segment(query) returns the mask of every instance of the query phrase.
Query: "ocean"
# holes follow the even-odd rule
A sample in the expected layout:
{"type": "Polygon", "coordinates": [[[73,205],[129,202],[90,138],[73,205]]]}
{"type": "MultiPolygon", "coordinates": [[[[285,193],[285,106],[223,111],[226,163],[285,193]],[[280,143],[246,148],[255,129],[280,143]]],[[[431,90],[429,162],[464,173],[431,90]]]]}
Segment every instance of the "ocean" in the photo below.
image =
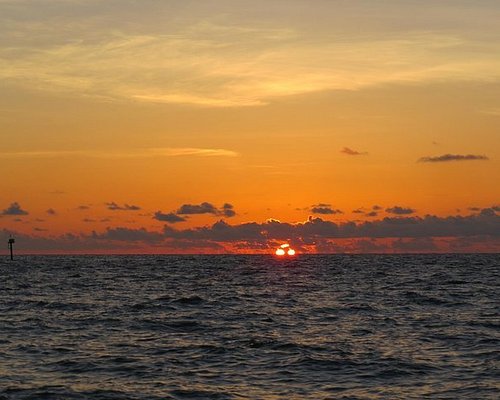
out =
{"type": "Polygon", "coordinates": [[[272,256],[248,255],[164,256],[20,256],[12,262],[5,257],[0,260],[0,399],[148,399],[500,399],[500,255],[451,255],[299,255],[290,259],[279,260],[272,256]]]}

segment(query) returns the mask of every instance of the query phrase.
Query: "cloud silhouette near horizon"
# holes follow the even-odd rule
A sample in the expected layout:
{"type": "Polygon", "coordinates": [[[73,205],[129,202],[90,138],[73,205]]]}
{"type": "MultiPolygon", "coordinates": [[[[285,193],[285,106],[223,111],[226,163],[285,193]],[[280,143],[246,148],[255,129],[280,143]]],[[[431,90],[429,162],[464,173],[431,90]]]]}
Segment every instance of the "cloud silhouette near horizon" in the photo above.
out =
{"type": "Polygon", "coordinates": [[[366,155],[369,153],[365,152],[360,152],[352,149],[348,147],[344,147],[340,152],[347,155],[354,156],[366,155]]]}
{"type": "Polygon", "coordinates": [[[106,205],[108,210],[117,211],[136,211],[141,210],[141,207],[134,205],[125,204],[122,206],[121,206],[114,202],[107,202],[106,205]]]}
{"type": "Polygon", "coordinates": [[[385,211],[388,213],[398,215],[407,215],[412,214],[416,212],[416,210],[408,207],[394,206],[389,208],[388,209],[387,207],[385,211]]]}
{"type": "Polygon", "coordinates": [[[153,217],[153,218],[159,221],[171,223],[175,223],[182,222],[186,221],[186,218],[180,216],[172,212],[168,213],[163,213],[160,211],[156,211],[153,217]]]}
{"type": "Polygon", "coordinates": [[[318,203],[320,204],[312,205],[310,211],[314,214],[330,215],[337,214],[343,214],[343,211],[342,211],[338,209],[332,208],[331,204],[323,203],[318,203]]]}
{"type": "Polygon", "coordinates": [[[200,204],[185,204],[181,205],[175,213],[178,215],[190,215],[205,214],[220,215],[228,217],[232,217],[236,215],[233,204],[228,203],[224,203],[220,209],[208,202],[203,202],[200,204]]]}
{"type": "Polygon", "coordinates": [[[3,210],[0,214],[0,215],[5,216],[16,216],[27,215],[30,213],[27,211],[22,209],[22,208],[18,202],[14,202],[10,204],[10,206],[3,210]]]}
{"type": "Polygon", "coordinates": [[[264,250],[279,242],[290,241],[299,248],[315,251],[352,251],[356,252],[385,251],[407,252],[428,250],[433,251],[438,250],[429,238],[433,238],[447,244],[449,250],[463,251],[481,246],[487,251],[500,251],[500,215],[492,208],[484,208],[480,212],[466,216],[461,215],[442,217],[428,215],[421,217],[416,216],[388,217],[373,221],[355,222],[351,221],[338,223],[311,216],[307,221],[295,223],[283,222],[271,219],[261,223],[255,222],[247,222],[232,225],[222,220],[206,226],[182,229],[175,229],[165,224],[162,231],[152,231],[145,228],[108,227],[105,231],[88,234],[67,234],[54,237],[36,237],[3,230],[4,235],[15,233],[24,244],[24,248],[49,250],[54,249],[68,250],[114,248],[128,251],[132,248],[140,249],[143,245],[152,246],[159,250],[163,248],[175,251],[177,245],[184,251],[193,248],[217,249],[218,252],[231,248],[264,250]],[[391,245],[384,244],[379,240],[392,240],[391,245]],[[346,241],[355,240],[346,246],[346,241]]]}
{"type": "Polygon", "coordinates": [[[440,162],[461,161],[488,160],[490,159],[487,156],[483,155],[477,155],[469,154],[465,155],[455,154],[445,154],[440,156],[432,156],[422,157],[417,161],[420,162],[433,163],[440,162]]]}

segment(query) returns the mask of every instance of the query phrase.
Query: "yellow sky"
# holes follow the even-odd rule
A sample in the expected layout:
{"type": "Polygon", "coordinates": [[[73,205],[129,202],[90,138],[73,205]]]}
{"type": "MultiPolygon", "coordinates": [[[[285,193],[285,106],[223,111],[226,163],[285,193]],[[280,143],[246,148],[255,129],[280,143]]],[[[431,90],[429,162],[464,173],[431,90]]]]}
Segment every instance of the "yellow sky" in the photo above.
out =
{"type": "MultiPolygon", "coordinates": [[[[0,162],[3,170],[0,195],[1,229],[33,235],[79,234],[119,227],[160,231],[166,223],[153,218],[155,212],[171,213],[183,205],[208,202],[220,209],[224,203],[232,204],[237,215],[226,219],[232,224],[276,218],[288,222],[305,221],[319,202],[344,212],[320,215],[335,222],[371,220],[394,214],[386,210],[396,206],[413,210],[411,216],[468,214],[470,208],[487,208],[499,204],[500,187],[496,182],[500,169],[500,47],[498,21],[500,5],[490,1],[423,2],[409,1],[286,1],[265,2],[253,1],[184,1],[162,2],[104,1],[42,0],[37,2],[0,0],[0,162]],[[110,210],[106,203],[137,205],[141,210],[110,210]],[[8,213],[10,205],[16,202],[30,214],[8,213]],[[383,207],[376,217],[366,215],[375,204],[383,207]],[[420,158],[453,155],[423,163],[420,158]],[[351,213],[362,207],[365,213],[351,213]]],[[[211,224],[226,216],[216,213],[190,214],[186,221],[175,225],[179,230],[211,224]]]]}

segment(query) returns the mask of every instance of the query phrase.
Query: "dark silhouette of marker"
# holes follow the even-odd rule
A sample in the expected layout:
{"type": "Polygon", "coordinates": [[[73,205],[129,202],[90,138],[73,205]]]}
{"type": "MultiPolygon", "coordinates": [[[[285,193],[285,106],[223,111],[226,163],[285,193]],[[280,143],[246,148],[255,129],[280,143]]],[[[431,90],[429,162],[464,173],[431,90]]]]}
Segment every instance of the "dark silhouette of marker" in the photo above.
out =
{"type": "Polygon", "coordinates": [[[15,239],[14,238],[10,238],[8,241],[8,244],[10,252],[10,259],[13,260],[13,244],[15,243],[15,239]]]}

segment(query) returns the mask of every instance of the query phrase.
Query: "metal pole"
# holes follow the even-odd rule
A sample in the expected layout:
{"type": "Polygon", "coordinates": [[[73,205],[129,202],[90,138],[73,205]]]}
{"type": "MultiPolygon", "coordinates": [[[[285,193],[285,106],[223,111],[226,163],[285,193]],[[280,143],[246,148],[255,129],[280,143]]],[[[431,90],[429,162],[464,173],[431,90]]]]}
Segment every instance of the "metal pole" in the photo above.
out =
{"type": "Polygon", "coordinates": [[[15,241],[13,238],[10,238],[8,242],[10,253],[10,259],[13,260],[13,245],[15,241]]]}

